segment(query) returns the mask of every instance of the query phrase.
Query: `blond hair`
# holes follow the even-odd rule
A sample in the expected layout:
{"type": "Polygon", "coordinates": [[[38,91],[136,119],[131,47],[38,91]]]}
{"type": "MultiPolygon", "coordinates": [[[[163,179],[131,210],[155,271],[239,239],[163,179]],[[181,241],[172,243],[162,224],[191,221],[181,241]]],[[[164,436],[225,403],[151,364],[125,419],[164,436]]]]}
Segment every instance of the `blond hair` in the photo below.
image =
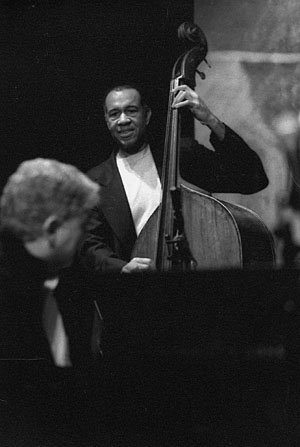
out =
{"type": "Polygon", "coordinates": [[[3,190],[0,205],[0,223],[2,229],[7,229],[19,236],[28,240],[37,238],[41,233],[43,223],[51,215],[55,215],[63,221],[77,217],[86,218],[98,201],[99,186],[91,180],[74,166],[51,159],[38,158],[22,162],[15,173],[10,176],[3,190]]]}

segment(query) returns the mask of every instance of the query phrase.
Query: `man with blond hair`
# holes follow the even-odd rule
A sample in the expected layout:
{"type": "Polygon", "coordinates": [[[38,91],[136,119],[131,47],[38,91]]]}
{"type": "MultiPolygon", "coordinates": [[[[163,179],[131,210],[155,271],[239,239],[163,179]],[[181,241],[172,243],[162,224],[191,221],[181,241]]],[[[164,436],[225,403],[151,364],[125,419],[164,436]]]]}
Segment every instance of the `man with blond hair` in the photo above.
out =
{"type": "MultiPolygon", "coordinates": [[[[22,163],[16,171],[8,180],[1,197],[0,230],[0,401],[1,411],[7,415],[6,425],[13,427],[13,421],[22,419],[22,423],[18,430],[22,433],[22,425],[25,420],[29,421],[29,426],[25,423],[26,436],[32,432],[32,437],[45,435],[46,431],[45,427],[55,427],[55,433],[49,428],[49,435],[59,437],[58,419],[67,417],[58,414],[66,408],[64,403],[76,389],[72,355],[72,338],[81,338],[74,330],[75,324],[71,322],[72,316],[64,302],[70,301],[70,296],[58,292],[59,300],[55,297],[60,286],[60,272],[70,266],[90,219],[92,209],[98,201],[99,187],[75,167],[54,160],[38,158],[22,163]],[[51,425],[51,417],[55,412],[58,416],[51,425]],[[40,411],[40,419],[34,419],[40,411]]],[[[18,432],[12,428],[8,437],[16,436],[19,443],[18,432]]],[[[65,433],[61,424],[61,436],[71,436],[65,433]]],[[[38,442],[44,442],[45,438],[39,438],[38,442]]],[[[76,397],[80,402],[79,393],[76,397]]],[[[82,309],[86,308],[83,302],[82,309]]]]}

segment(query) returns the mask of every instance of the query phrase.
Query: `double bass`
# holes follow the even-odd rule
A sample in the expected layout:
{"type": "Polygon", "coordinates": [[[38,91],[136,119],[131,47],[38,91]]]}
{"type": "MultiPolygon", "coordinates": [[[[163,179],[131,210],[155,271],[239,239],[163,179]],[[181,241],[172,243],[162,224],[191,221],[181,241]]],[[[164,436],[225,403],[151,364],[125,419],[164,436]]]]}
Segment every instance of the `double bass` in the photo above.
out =
{"type": "Polygon", "coordinates": [[[177,59],[173,67],[170,85],[167,121],[162,174],[162,200],[160,205],[154,212],[139,235],[132,252],[132,257],[147,257],[154,260],[157,271],[193,271],[207,269],[248,268],[271,268],[274,263],[274,252],[272,235],[266,226],[256,213],[244,207],[217,199],[207,192],[185,181],[180,175],[179,155],[180,147],[181,111],[171,107],[173,100],[173,91],[177,86],[185,84],[194,89],[196,84],[195,77],[198,73],[203,80],[206,75],[197,69],[202,61],[206,62],[207,48],[207,40],[202,30],[195,24],[185,22],[178,28],[178,35],[188,45],[188,49],[177,59]]]}

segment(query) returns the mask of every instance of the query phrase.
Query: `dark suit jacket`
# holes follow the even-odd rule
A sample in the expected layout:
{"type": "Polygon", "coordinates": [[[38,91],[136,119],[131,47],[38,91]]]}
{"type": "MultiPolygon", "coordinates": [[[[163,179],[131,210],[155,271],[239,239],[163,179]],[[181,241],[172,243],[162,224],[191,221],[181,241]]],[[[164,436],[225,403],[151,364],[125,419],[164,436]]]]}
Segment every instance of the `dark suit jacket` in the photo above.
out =
{"type": "MultiPolygon", "coordinates": [[[[137,237],[132,217],[122,181],[117,168],[114,152],[109,159],[88,172],[89,177],[100,185],[100,203],[94,211],[93,220],[86,238],[80,250],[80,256],[83,263],[88,270],[95,273],[119,272],[130,259],[132,250],[137,237]]],[[[210,137],[215,152],[195,142],[193,145],[182,146],[180,164],[181,176],[187,181],[194,184],[204,190],[211,192],[228,192],[248,194],[256,192],[266,187],[268,183],[261,161],[255,152],[232,130],[226,126],[225,139],[221,143],[213,133],[210,137]]],[[[161,153],[156,153],[151,144],[151,148],[159,173],[161,170],[161,153]]]]}
{"type": "MultiPolygon", "coordinates": [[[[47,276],[47,267],[46,263],[28,254],[19,240],[7,232],[1,232],[0,237],[0,359],[42,359],[50,365],[53,363],[48,344],[42,325],[42,317],[44,302],[43,284],[47,276]]],[[[94,312],[93,302],[83,299],[82,289],[87,289],[87,283],[80,282],[79,276],[74,278],[74,268],[61,271],[60,280],[55,295],[58,306],[63,318],[65,328],[69,341],[72,364],[78,364],[87,360],[91,354],[91,335],[94,312]]]]}
{"type": "MultiPolygon", "coordinates": [[[[50,352],[49,345],[42,326],[42,318],[44,299],[43,285],[47,275],[47,264],[29,255],[19,240],[5,232],[0,235],[0,428],[0,445],[24,445],[25,439],[32,441],[36,445],[85,445],[91,430],[85,431],[83,414],[90,408],[90,399],[97,394],[92,379],[98,366],[91,352],[91,332],[94,315],[93,301],[88,302],[87,283],[84,283],[85,294],[80,293],[77,276],[72,276],[72,289],[70,283],[71,269],[62,273],[55,295],[69,341],[72,368],[60,368],[55,366],[50,352]],[[80,442],[75,444],[75,439],[80,438],[80,442]]],[[[94,405],[100,406],[101,400],[94,405]]],[[[89,415],[89,420],[92,415],[92,410],[89,415]]]]}

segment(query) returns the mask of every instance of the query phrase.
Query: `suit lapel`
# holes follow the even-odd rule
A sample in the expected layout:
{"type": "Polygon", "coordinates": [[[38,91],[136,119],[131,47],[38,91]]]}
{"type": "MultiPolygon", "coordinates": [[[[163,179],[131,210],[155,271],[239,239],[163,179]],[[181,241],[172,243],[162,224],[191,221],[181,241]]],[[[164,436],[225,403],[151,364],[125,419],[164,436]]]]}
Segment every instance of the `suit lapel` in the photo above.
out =
{"type": "Polygon", "coordinates": [[[106,218],[118,239],[122,242],[122,244],[127,246],[130,251],[136,240],[136,233],[132,216],[124,188],[117,167],[114,154],[112,154],[105,164],[105,177],[103,181],[101,181],[101,208],[106,218]]]}

